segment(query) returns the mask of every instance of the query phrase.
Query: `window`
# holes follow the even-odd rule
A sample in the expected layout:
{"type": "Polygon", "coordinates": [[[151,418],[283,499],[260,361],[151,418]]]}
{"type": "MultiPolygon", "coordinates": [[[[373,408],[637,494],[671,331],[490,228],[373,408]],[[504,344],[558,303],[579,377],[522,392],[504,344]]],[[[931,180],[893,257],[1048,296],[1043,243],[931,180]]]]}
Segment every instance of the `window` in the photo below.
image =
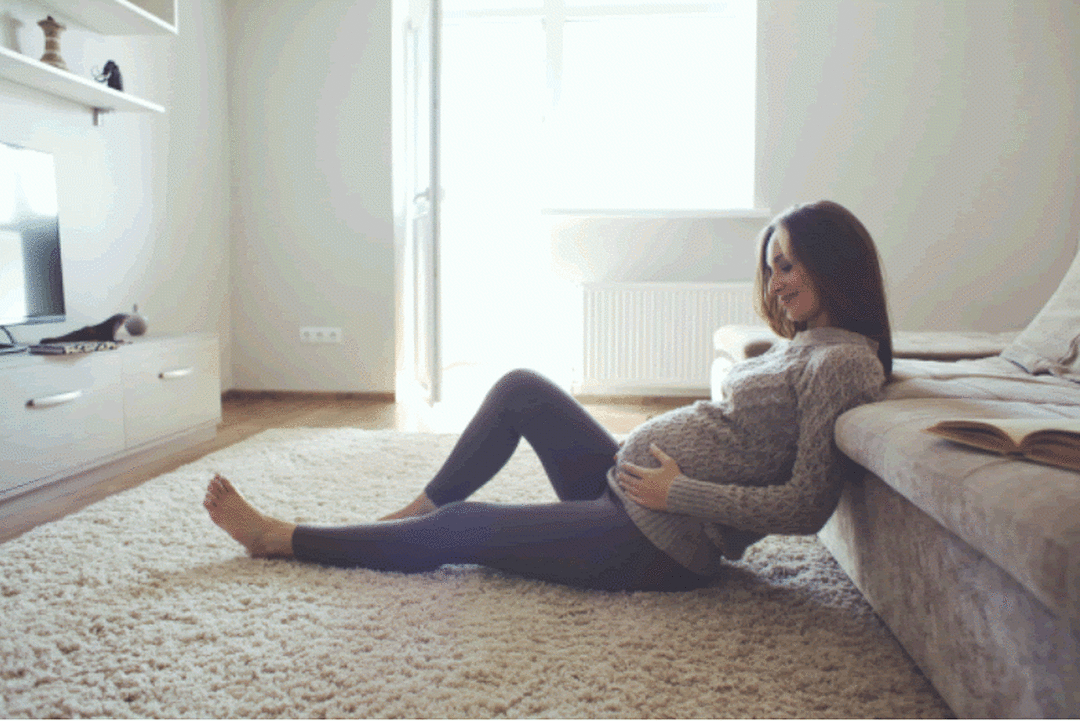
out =
{"type": "MultiPolygon", "coordinates": [[[[446,22],[461,27],[477,22],[502,22],[531,28],[538,41],[519,44],[521,55],[504,59],[506,68],[515,67],[526,85],[543,95],[536,100],[538,137],[535,151],[522,153],[521,159],[535,158],[537,189],[543,207],[564,210],[670,210],[674,211],[750,209],[754,204],[756,32],[756,0],[695,3],[630,0],[448,0],[443,8],[446,22]]],[[[451,88],[444,86],[444,98],[452,103],[451,88]]]]}

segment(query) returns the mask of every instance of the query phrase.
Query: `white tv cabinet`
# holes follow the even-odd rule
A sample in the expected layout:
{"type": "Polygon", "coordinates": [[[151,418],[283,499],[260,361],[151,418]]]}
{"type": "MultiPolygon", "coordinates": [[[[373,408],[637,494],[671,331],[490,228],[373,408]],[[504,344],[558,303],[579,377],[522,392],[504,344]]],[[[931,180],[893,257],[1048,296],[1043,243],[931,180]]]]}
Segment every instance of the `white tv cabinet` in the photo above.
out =
{"type": "Polygon", "coordinates": [[[114,350],[62,356],[17,355],[0,357],[0,501],[5,501],[39,487],[110,464],[141,457],[156,448],[175,447],[178,440],[195,443],[214,438],[221,417],[219,347],[216,334],[192,334],[183,336],[138,338],[114,350]]]}

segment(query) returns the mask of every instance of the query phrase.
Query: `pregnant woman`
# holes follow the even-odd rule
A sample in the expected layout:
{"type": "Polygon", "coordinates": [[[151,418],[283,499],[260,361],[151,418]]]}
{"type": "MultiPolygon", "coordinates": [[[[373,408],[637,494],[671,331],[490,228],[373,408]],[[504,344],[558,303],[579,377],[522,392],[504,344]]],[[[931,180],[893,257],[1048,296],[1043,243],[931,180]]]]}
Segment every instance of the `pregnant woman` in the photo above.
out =
{"type": "Polygon", "coordinates": [[[576,586],[612,590],[685,590],[707,585],[750,544],[769,534],[814,534],[824,525],[838,501],[843,478],[832,434],[837,416],[854,406],[878,399],[892,364],[891,337],[880,265],[873,241],[861,222],[841,205],[826,201],[793,207],[775,218],[758,236],[756,283],[757,311],[784,340],[764,355],[737,363],[726,376],[721,401],[701,401],[655,417],[633,431],[622,446],[568,394],[537,373],[512,370],[494,385],[440,470],[411,504],[377,522],[339,527],[298,525],[262,515],[220,474],[210,481],[204,503],[212,520],[256,557],[285,557],[322,564],[408,572],[428,571],[444,564],[478,564],[514,574],[576,586]],[[537,453],[560,501],[546,504],[491,504],[466,500],[505,465],[523,436],[537,453]]]}

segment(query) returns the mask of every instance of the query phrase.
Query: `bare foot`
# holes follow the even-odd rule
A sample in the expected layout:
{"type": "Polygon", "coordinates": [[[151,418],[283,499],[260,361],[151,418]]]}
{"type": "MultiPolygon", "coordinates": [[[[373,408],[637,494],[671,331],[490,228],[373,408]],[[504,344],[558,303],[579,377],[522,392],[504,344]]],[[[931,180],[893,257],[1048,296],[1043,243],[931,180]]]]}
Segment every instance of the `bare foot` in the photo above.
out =
{"type": "Polygon", "coordinates": [[[436,505],[427,497],[425,493],[421,492],[421,494],[409,504],[402,509],[379,519],[381,521],[399,520],[401,519],[425,515],[438,509],[436,505]]]}
{"type": "Polygon", "coordinates": [[[262,515],[243,498],[230,482],[216,473],[208,486],[203,505],[208,510],[211,520],[244,546],[252,557],[293,557],[291,538],[296,525],[262,515]]]}

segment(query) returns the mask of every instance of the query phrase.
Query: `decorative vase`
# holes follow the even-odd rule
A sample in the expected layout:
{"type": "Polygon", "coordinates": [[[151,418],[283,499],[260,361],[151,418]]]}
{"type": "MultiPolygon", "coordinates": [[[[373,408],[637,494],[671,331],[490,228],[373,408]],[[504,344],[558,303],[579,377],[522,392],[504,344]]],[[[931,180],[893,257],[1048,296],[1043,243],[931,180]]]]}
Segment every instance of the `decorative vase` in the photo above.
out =
{"type": "Polygon", "coordinates": [[[138,306],[134,304],[132,313],[128,315],[124,325],[126,331],[133,336],[140,336],[146,332],[148,325],[147,319],[138,312],[138,306]]]}
{"type": "Polygon", "coordinates": [[[44,32],[45,36],[45,53],[41,58],[41,62],[46,63],[63,70],[68,70],[65,62],[59,54],[60,49],[59,36],[67,27],[55,21],[50,15],[44,20],[40,21],[38,24],[44,32]]]}

